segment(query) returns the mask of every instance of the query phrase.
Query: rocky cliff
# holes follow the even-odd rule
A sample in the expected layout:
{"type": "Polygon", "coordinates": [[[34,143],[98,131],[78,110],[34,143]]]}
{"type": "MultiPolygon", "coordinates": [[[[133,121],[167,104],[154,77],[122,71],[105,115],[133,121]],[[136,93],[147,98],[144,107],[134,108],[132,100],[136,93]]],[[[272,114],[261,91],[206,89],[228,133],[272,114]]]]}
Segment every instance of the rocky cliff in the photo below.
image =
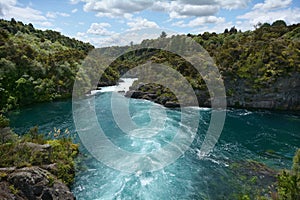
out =
{"type": "MultiPolygon", "coordinates": [[[[251,85],[248,85],[246,81],[242,79],[238,80],[224,79],[224,83],[227,95],[226,98],[228,107],[264,109],[281,110],[289,110],[296,111],[300,110],[300,74],[298,73],[291,74],[293,75],[278,78],[275,82],[269,84],[264,87],[254,89],[251,85]]],[[[175,108],[180,106],[175,95],[164,95],[164,87],[159,85],[151,84],[144,84],[140,82],[135,84],[125,95],[125,96],[138,99],[146,99],[163,105],[167,107],[175,108]]],[[[198,99],[198,105],[193,105],[196,106],[210,107],[210,98],[209,94],[205,89],[204,91],[196,90],[195,93],[198,99]]]]}
{"type": "Polygon", "coordinates": [[[8,200],[12,199],[21,200],[62,200],[60,199],[69,200],[73,200],[74,198],[73,194],[71,193],[69,189],[63,182],[58,180],[55,176],[48,171],[39,167],[36,166],[32,167],[26,167],[18,169],[14,168],[0,168],[1,179],[0,184],[0,200],[8,200]]]}

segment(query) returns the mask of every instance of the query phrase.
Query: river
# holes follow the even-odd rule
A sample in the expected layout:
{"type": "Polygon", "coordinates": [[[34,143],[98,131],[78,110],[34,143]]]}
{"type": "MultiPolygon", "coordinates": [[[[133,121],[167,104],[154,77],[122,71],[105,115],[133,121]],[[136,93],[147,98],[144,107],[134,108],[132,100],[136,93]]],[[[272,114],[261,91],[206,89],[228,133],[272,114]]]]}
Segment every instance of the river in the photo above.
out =
{"type": "MultiPolygon", "coordinates": [[[[300,143],[300,115],[279,112],[263,111],[251,111],[240,109],[228,109],[223,131],[213,151],[205,157],[199,156],[199,151],[210,120],[211,110],[206,108],[191,108],[189,118],[193,119],[194,115],[199,117],[199,126],[193,142],[184,154],[173,163],[157,171],[141,173],[126,173],[110,168],[90,155],[82,143],[80,146],[81,154],[78,158],[75,182],[72,187],[73,194],[80,200],[105,199],[211,199],[227,199],[234,194],[252,191],[246,186],[249,181],[247,175],[239,174],[231,168],[238,163],[245,163],[251,160],[263,163],[271,169],[291,168],[293,156],[300,143]]],[[[141,152],[149,152],[161,147],[174,137],[174,133],[180,123],[180,111],[175,109],[168,109],[149,101],[134,99],[130,100],[131,117],[141,126],[150,123],[149,107],[159,110],[164,110],[165,115],[160,115],[160,112],[155,113],[155,120],[166,122],[160,133],[153,138],[129,138],[119,130],[113,118],[111,106],[111,100],[112,92],[107,91],[102,93],[98,93],[89,98],[95,98],[95,107],[98,119],[108,138],[116,145],[128,151],[141,152]]],[[[62,130],[68,129],[74,137],[76,142],[81,143],[75,129],[72,113],[72,100],[65,100],[56,102],[37,104],[23,109],[10,112],[9,117],[11,121],[11,125],[18,134],[23,134],[33,126],[38,125],[40,132],[47,134],[55,127],[62,130]]],[[[118,98],[126,98],[122,96],[118,98]]]]}

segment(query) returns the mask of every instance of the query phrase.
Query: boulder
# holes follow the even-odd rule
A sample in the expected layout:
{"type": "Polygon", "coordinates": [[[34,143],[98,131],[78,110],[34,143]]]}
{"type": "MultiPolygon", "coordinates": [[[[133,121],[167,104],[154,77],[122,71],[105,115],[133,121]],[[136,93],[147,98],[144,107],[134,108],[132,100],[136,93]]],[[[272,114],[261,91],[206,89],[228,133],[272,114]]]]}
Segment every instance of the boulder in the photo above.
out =
{"type": "Polygon", "coordinates": [[[39,167],[35,166],[33,167],[27,167],[19,169],[9,169],[7,168],[0,171],[4,171],[8,173],[6,178],[0,182],[0,199],[18,199],[23,200],[27,199],[34,200],[58,200],[62,199],[67,200],[73,200],[74,196],[66,185],[57,179],[54,175],[47,171],[39,167]]]}

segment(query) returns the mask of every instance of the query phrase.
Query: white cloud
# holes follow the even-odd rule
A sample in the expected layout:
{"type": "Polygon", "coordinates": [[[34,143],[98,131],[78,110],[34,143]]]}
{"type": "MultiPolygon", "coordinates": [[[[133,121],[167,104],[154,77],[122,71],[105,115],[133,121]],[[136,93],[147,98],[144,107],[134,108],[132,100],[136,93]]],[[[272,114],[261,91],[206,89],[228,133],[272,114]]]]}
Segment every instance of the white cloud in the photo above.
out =
{"type": "Polygon", "coordinates": [[[247,6],[250,0],[181,0],[179,1],[156,1],[151,8],[152,9],[156,11],[166,12],[169,14],[170,18],[182,18],[191,17],[196,16],[194,17],[211,16],[216,15],[220,9],[230,9],[228,10],[242,8],[248,7],[247,6]]]}
{"type": "Polygon", "coordinates": [[[97,35],[103,36],[107,36],[113,34],[113,32],[107,30],[107,27],[111,27],[112,26],[108,23],[92,23],[90,27],[87,32],[87,33],[97,35]]]}
{"type": "Polygon", "coordinates": [[[70,15],[66,13],[60,12],[49,12],[46,14],[47,18],[57,18],[59,16],[65,17],[69,17],[70,15]]]}
{"type": "Polygon", "coordinates": [[[48,27],[52,27],[53,25],[52,23],[48,21],[41,11],[32,8],[27,6],[28,7],[22,7],[18,4],[16,0],[0,0],[0,16],[8,20],[12,18],[19,20],[25,23],[34,23],[32,24],[42,26],[38,28],[48,27]]]}
{"type": "Polygon", "coordinates": [[[188,22],[187,24],[182,21],[176,22],[172,24],[172,26],[185,27],[195,27],[202,26],[206,24],[215,24],[224,23],[226,21],[225,18],[221,17],[209,16],[206,16],[202,17],[198,17],[188,22]]]}
{"type": "Polygon", "coordinates": [[[63,17],[69,17],[70,15],[66,13],[62,13],[58,12],[58,16],[59,15],[63,17]]]}
{"type": "Polygon", "coordinates": [[[84,3],[84,11],[88,12],[91,11],[96,12],[98,17],[123,17],[127,14],[131,14],[142,11],[147,9],[157,11],[164,12],[168,13],[171,18],[184,18],[192,16],[200,17],[203,16],[210,16],[214,15],[221,9],[230,9],[245,8],[251,0],[190,0],[168,1],[160,0],[162,1],[144,0],[70,0],[71,3],[78,3],[80,1],[84,3]]]}
{"type": "Polygon", "coordinates": [[[240,19],[247,20],[242,23],[249,25],[247,26],[243,25],[249,29],[253,29],[253,26],[260,22],[263,23],[268,22],[266,23],[271,23],[277,20],[283,20],[289,24],[299,23],[300,19],[300,8],[288,8],[290,9],[271,11],[261,12],[261,10],[257,9],[244,14],[237,17],[237,19],[240,19]]]}
{"type": "Polygon", "coordinates": [[[213,15],[217,13],[219,9],[219,5],[217,4],[201,4],[199,3],[195,5],[195,0],[193,2],[194,4],[189,4],[184,2],[174,1],[168,2],[156,1],[151,9],[158,11],[167,12],[171,18],[184,18],[194,16],[208,16],[213,15]]]}
{"type": "Polygon", "coordinates": [[[6,18],[14,18],[20,20],[21,20],[24,22],[30,22],[43,21],[47,21],[46,17],[44,17],[40,11],[33,9],[29,7],[21,8],[23,7],[19,7],[13,6],[15,7],[11,7],[10,9],[5,15],[6,18]]]}
{"type": "Polygon", "coordinates": [[[148,21],[147,19],[142,18],[138,17],[140,18],[131,19],[133,20],[127,23],[127,24],[130,28],[130,30],[140,30],[146,28],[157,28],[159,27],[156,23],[152,21],[148,21]]]}
{"type": "Polygon", "coordinates": [[[216,0],[217,2],[218,5],[219,3],[220,8],[225,9],[231,10],[233,9],[246,8],[249,2],[251,2],[251,0],[216,0]]]}
{"type": "Polygon", "coordinates": [[[185,17],[192,16],[210,16],[216,14],[218,11],[218,7],[214,5],[184,5],[182,8],[178,7],[178,9],[174,9],[170,14],[170,17],[175,18],[180,18],[181,16],[185,17]]]}
{"type": "Polygon", "coordinates": [[[85,3],[84,7],[84,11],[92,11],[97,12],[97,16],[104,17],[102,16],[111,17],[124,17],[125,14],[129,14],[141,11],[151,7],[152,3],[152,1],[146,0],[100,0],[102,1],[94,0],[81,0],[85,3]]]}
{"type": "MultiPolygon", "coordinates": [[[[210,32],[223,33],[225,29],[231,30],[229,29],[234,26],[232,22],[225,22],[227,23],[222,23],[215,25],[215,26],[205,30],[206,31],[208,31],[209,29],[210,32]]],[[[236,28],[239,30],[239,29],[237,26],[236,28]]]]}
{"type": "Polygon", "coordinates": [[[78,9],[74,9],[70,12],[75,13],[79,10],[78,9]]]}
{"type": "Polygon", "coordinates": [[[10,7],[16,5],[16,0],[0,0],[0,16],[5,16],[8,11],[9,11],[10,7]]]}
{"type": "Polygon", "coordinates": [[[284,8],[288,6],[292,3],[292,0],[265,0],[264,3],[259,3],[254,5],[253,9],[267,10],[271,10],[275,9],[284,8]]]}
{"type": "Polygon", "coordinates": [[[169,30],[164,30],[157,28],[153,28],[155,29],[145,29],[130,31],[128,31],[120,33],[114,33],[107,37],[99,36],[92,36],[82,32],[78,32],[75,37],[76,38],[82,41],[88,42],[96,46],[97,47],[118,46],[123,46],[128,45],[132,42],[135,44],[140,44],[143,40],[148,39],[154,39],[159,37],[162,31],[166,32],[168,36],[173,35],[175,33],[169,30]]]}
{"type": "Polygon", "coordinates": [[[87,34],[82,32],[77,32],[76,36],[77,35],[79,37],[83,37],[87,34]]]}
{"type": "Polygon", "coordinates": [[[159,33],[150,33],[135,31],[128,31],[130,32],[120,33],[116,33],[109,37],[103,38],[99,38],[93,37],[95,38],[89,38],[88,41],[98,47],[115,46],[121,46],[130,45],[131,42],[135,43],[133,44],[138,44],[142,42],[142,40],[147,39],[151,39],[158,38],[161,32],[159,33]]]}
{"type": "Polygon", "coordinates": [[[36,24],[40,25],[44,27],[51,27],[54,25],[50,22],[47,21],[43,22],[37,22],[36,24]]]}
{"type": "Polygon", "coordinates": [[[82,0],[70,0],[70,3],[73,4],[77,4],[82,0]]]}

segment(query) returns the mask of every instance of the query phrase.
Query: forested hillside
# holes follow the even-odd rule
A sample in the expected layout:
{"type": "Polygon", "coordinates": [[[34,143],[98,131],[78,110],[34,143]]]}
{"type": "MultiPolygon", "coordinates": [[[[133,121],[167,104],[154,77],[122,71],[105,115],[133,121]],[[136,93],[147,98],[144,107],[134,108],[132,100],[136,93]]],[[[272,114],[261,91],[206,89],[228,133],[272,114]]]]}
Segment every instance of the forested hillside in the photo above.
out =
{"type": "Polygon", "coordinates": [[[70,97],[76,73],[82,61],[90,50],[94,48],[91,44],[85,43],[62,35],[58,32],[50,30],[43,31],[34,28],[32,24],[25,25],[21,22],[17,22],[13,19],[10,21],[0,20],[0,110],[4,111],[10,109],[36,102],[50,101],[56,99],[70,97]]]}
{"type": "MultiPolygon", "coordinates": [[[[227,100],[228,106],[250,108],[262,108],[288,110],[300,110],[300,24],[287,26],[284,21],[279,20],[271,24],[266,23],[257,25],[254,31],[240,32],[234,26],[230,30],[226,29],[223,33],[219,34],[206,32],[202,34],[196,35],[187,34],[206,49],[215,61],[223,78],[226,89],[227,100]]],[[[148,59],[158,63],[167,63],[175,69],[185,76],[197,93],[200,106],[210,106],[210,98],[203,81],[199,77],[188,63],[181,60],[177,57],[168,53],[160,51],[153,52],[153,51],[141,53],[135,51],[125,57],[118,59],[115,68],[122,65],[122,69],[135,67],[137,63],[143,63],[148,59]],[[132,55],[141,55],[133,59],[132,55]]],[[[172,107],[176,105],[176,97],[169,91],[165,88],[153,84],[144,86],[140,84],[136,83],[141,88],[133,87],[133,90],[127,96],[149,99],[164,105],[169,101],[172,107]]],[[[146,43],[147,39],[141,43],[146,43]]]]}
{"type": "MultiPolygon", "coordinates": [[[[228,106],[251,108],[264,108],[288,110],[300,110],[300,24],[287,26],[284,21],[279,20],[271,24],[258,24],[255,30],[242,32],[233,27],[219,34],[206,32],[198,35],[187,35],[203,46],[215,61],[220,71],[226,88],[228,106]]],[[[43,31],[35,29],[31,24],[26,25],[13,19],[10,21],[0,20],[0,107],[2,111],[37,102],[48,101],[71,96],[75,75],[88,52],[94,48],[93,46],[64,36],[57,32],[49,30],[43,31]]],[[[200,106],[210,106],[210,97],[202,78],[190,64],[176,55],[156,49],[141,49],[129,51],[130,47],[108,47],[100,49],[98,53],[105,52],[121,52],[122,48],[129,49],[127,53],[115,60],[102,76],[97,86],[102,86],[116,84],[118,80],[126,71],[150,60],[155,63],[162,63],[170,65],[184,76],[196,92],[200,106]]],[[[133,87],[131,93],[126,96],[149,99],[166,106],[166,102],[171,102],[172,107],[177,105],[177,99],[169,89],[153,84],[144,86],[136,82],[140,87],[133,87]]],[[[96,80],[101,69],[91,69],[88,79],[83,73],[81,79],[87,87],[86,93],[91,89],[91,81],[96,80]]],[[[166,42],[172,38],[163,38],[152,40],[143,40],[142,45],[151,42],[166,42]]],[[[92,62],[98,63],[97,57],[94,57],[92,62]]]]}

